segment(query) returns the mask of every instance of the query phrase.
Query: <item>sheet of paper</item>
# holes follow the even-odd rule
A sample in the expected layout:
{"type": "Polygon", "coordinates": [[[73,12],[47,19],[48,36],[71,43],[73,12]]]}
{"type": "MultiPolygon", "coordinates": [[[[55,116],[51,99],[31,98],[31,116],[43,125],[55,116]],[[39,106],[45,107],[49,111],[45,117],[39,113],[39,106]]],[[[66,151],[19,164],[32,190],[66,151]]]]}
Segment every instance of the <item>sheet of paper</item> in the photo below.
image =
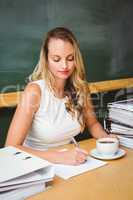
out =
{"type": "Polygon", "coordinates": [[[61,178],[66,179],[68,179],[72,177],[83,173],[97,168],[105,165],[106,163],[107,165],[107,162],[95,159],[89,156],[88,157],[87,161],[83,164],[77,166],[67,165],[57,164],[53,165],[55,166],[55,174],[61,178]]]}

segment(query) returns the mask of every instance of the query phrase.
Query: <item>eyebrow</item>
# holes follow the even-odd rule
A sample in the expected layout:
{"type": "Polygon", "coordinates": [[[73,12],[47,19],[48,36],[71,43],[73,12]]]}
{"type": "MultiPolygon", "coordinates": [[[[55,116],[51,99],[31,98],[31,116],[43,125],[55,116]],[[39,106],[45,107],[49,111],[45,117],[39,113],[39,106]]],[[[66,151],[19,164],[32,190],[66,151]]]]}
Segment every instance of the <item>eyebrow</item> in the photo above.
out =
{"type": "MultiPolygon", "coordinates": [[[[60,55],[53,54],[55,55],[49,54],[50,56],[55,57],[60,57],[60,55]]],[[[68,55],[65,57],[74,56],[74,53],[72,53],[68,55]]]]}

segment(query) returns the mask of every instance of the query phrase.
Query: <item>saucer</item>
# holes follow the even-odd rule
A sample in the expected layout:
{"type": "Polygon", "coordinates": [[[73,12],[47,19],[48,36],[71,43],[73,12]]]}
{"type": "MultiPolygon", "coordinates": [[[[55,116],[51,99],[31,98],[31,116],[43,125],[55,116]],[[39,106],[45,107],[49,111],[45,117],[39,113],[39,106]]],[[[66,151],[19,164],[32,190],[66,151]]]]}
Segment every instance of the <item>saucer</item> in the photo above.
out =
{"type": "Polygon", "coordinates": [[[125,150],[119,148],[117,152],[113,155],[103,155],[99,153],[98,153],[96,149],[92,149],[90,152],[90,155],[93,157],[104,160],[110,160],[117,159],[122,157],[126,154],[125,150]]]}

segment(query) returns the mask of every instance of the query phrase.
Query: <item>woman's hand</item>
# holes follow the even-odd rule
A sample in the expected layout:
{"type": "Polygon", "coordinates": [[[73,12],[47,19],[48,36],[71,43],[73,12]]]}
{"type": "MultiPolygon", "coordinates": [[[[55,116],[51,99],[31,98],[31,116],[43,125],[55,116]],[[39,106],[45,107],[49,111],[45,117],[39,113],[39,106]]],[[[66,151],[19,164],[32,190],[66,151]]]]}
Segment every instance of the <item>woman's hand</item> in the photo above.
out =
{"type": "Polygon", "coordinates": [[[119,137],[118,139],[117,135],[110,133],[109,132],[108,137],[117,138],[119,141],[119,137]]]}
{"type": "Polygon", "coordinates": [[[71,165],[79,165],[85,162],[87,158],[88,154],[89,153],[85,150],[80,148],[75,148],[71,150],[67,150],[67,149],[63,151],[61,150],[58,151],[58,155],[56,163],[66,164],[71,165]]]}

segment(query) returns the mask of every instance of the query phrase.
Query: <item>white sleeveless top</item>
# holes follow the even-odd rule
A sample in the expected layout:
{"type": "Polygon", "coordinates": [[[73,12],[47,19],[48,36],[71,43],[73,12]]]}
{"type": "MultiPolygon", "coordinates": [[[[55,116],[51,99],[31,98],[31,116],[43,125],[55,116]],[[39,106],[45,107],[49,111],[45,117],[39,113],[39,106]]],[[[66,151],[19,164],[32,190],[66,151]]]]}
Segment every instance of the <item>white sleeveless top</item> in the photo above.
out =
{"type": "Polygon", "coordinates": [[[60,98],[55,97],[53,93],[49,89],[46,84],[44,80],[40,80],[36,81],[31,82],[33,83],[38,84],[41,90],[41,96],[40,105],[38,110],[35,114],[33,118],[32,124],[29,132],[24,143],[25,146],[29,146],[33,148],[41,150],[45,150],[51,147],[55,147],[57,146],[66,144],[70,142],[72,137],[80,133],[81,129],[81,127],[79,123],[76,118],[73,119],[71,115],[67,111],[65,107],[65,104],[66,98],[58,99],[60,98]]]}

